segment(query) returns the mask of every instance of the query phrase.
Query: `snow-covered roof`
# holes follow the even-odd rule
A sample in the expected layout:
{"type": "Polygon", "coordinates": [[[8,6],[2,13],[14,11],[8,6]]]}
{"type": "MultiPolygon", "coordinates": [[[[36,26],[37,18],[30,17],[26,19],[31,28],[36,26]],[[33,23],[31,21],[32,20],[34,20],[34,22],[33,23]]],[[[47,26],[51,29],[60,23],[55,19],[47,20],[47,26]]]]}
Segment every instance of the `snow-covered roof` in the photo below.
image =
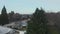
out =
{"type": "Polygon", "coordinates": [[[5,34],[12,30],[12,29],[5,27],[0,26],[0,34],[5,34]]]}
{"type": "Polygon", "coordinates": [[[27,22],[25,21],[21,21],[21,26],[27,26],[27,22]]]}
{"type": "MultiPolygon", "coordinates": [[[[0,26],[0,34],[12,33],[14,33],[12,32],[16,30],[12,29],[2,26],[0,26]]],[[[21,31],[17,30],[16,31],[20,33],[18,34],[23,34],[27,31],[21,31]]]]}

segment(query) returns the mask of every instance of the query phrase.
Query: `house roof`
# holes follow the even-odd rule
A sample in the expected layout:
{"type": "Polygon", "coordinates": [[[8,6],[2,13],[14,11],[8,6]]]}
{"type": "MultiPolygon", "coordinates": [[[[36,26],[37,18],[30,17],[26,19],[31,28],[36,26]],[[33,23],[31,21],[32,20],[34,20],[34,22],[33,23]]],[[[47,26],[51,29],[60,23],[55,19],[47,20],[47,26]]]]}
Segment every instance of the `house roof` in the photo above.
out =
{"type": "Polygon", "coordinates": [[[12,30],[12,29],[6,27],[0,26],[0,34],[5,34],[12,30]]]}

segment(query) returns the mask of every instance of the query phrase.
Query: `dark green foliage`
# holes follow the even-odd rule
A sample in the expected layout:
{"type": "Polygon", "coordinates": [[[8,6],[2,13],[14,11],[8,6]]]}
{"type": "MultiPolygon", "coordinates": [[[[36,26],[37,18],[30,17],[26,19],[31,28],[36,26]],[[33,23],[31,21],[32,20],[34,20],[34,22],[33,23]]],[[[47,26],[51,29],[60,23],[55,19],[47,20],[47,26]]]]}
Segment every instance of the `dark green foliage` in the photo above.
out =
{"type": "Polygon", "coordinates": [[[27,32],[27,34],[47,34],[47,21],[44,13],[45,13],[43,9],[40,10],[37,8],[31,19],[28,23],[27,32]]]}
{"type": "Polygon", "coordinates": [[[14,14],[14,11],[11,11],[10,16],[14,14]]]}
{"type": "Polygon", "coordinates": [[[1,13],[0,18],[0,24],[2,25],[10,23],[9,22],[8,17],[5,6],[4,6],[1,13]]]}

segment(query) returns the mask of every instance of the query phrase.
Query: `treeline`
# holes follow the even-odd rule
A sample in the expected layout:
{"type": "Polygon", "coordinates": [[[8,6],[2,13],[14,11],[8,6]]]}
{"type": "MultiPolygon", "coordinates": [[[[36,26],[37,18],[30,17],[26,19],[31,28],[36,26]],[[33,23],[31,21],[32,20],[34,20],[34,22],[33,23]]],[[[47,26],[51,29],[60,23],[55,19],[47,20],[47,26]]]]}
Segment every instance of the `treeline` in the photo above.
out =
{"type": "MultiPolygon", "coordinates": [[[[24,14],[14,13],[14,11],[10,11],[12,12],[7,14],[7,9],[6,11],[5,5],[2,9],[0,16],[0,24],[2,25],[3,23],[3,26],[6,22],[7,25],[9,22],[13,22],[22,20],[26,19],[31,18],[33,14],[24,14]]],[[[45,11],[46,18],[47,18],[49,23],[52,23],[50,22],[55,23],[58,25],[60,24],[60,12],[56,13],[51,13],[53,12],[49,13],[46,13],[45,11]]]]}
{"type": "Polygon", "coordinates": [[[14,11],[12,11],[9,13],[7,13],[7,11],[4,5],[1,11],[0,18],[0,25],[8,24],[9,23],[19,21],[30,18],[29,15],[30,14],[24,14],[14,13],[14,11]]]}

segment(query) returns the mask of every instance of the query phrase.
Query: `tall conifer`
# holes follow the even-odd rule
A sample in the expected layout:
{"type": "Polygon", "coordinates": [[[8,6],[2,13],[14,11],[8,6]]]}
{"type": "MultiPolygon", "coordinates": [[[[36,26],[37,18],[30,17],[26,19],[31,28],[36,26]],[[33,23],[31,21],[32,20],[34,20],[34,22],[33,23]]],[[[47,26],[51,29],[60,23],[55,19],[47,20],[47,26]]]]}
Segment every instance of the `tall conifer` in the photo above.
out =
{"type": "Polygon", "coordinates": [[[1,23],[2,25],[10,23],[9,22],[7,12],[5,6],[3,6],[3,8],[1,12],[1,23]]]}
{"type": "Polygon", "coordinates": [[[42,9],[40,10],[37,8],[31,19],[28,23],[27,28],[27,34],[47,34],[47,21],[44,13],[46,12],[42,9]]]}

